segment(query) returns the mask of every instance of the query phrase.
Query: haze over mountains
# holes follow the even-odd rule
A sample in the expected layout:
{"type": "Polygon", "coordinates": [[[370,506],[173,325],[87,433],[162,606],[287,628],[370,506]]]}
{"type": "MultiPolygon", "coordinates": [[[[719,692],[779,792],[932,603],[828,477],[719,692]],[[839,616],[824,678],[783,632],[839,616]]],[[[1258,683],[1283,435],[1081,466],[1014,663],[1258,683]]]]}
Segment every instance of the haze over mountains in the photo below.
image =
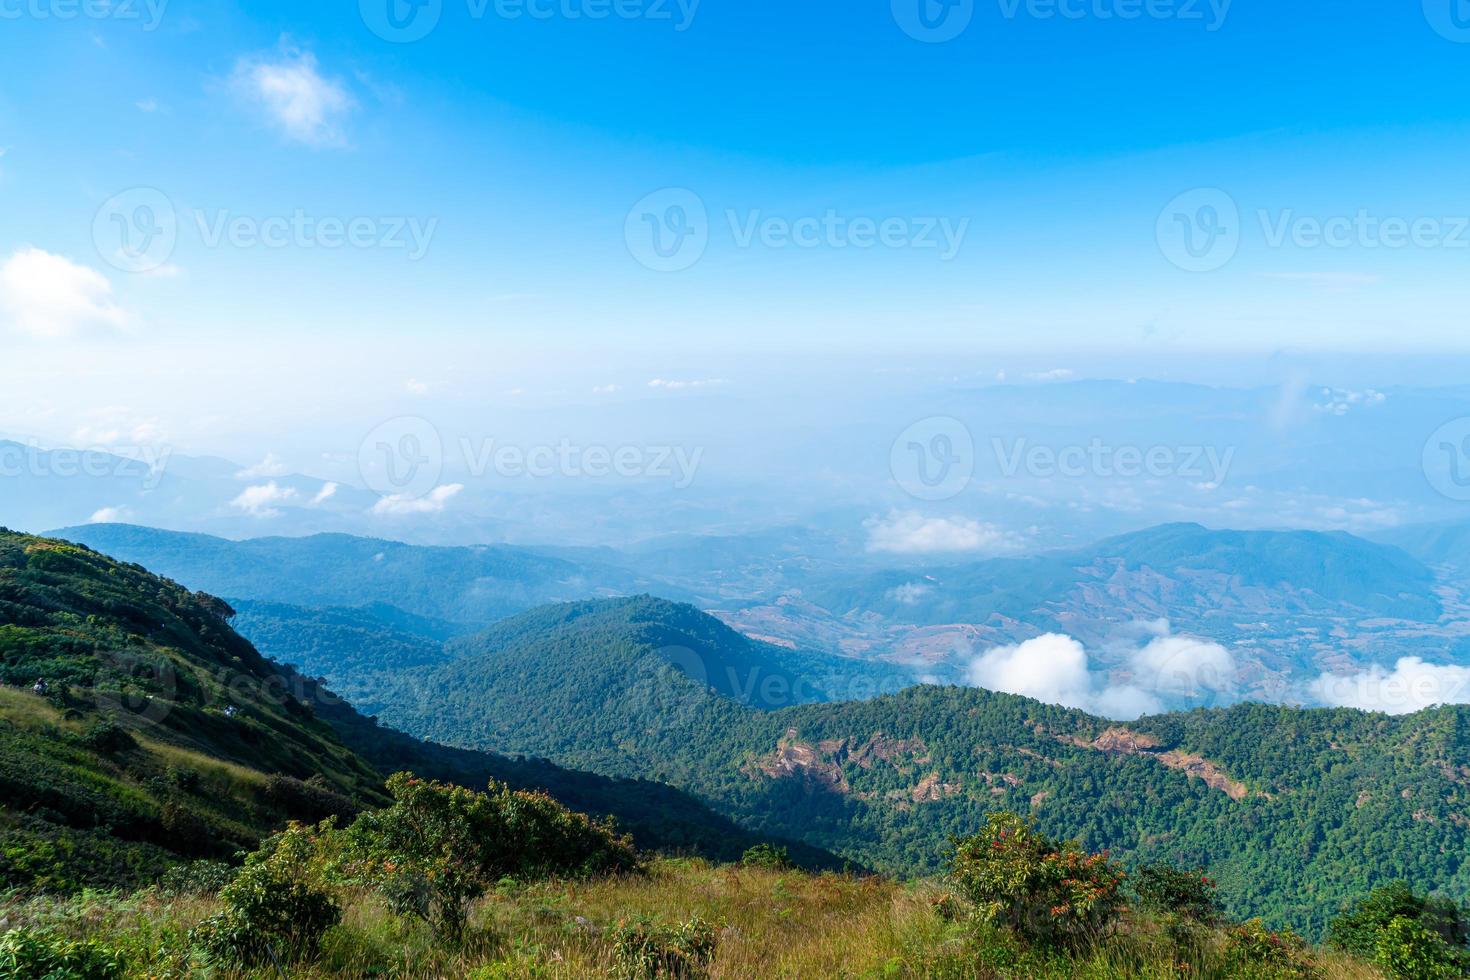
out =
{"type": "MultiPolygon", "coordinates": [[[[1342,704],[1399,712],[1470,698],[1464,671],[1470,623],[1461,579],[1434,570],[1401,549],[1339,532],[1214,531],[1197,525],[1164,525],[1076,549],[968,563],[858,571],[803,553],[809,541],[777,535],[713,539],[704,563],[699,540],[661,550],[565,549],[555,552],[506,546],[426,547],[339,535],[235,541],[105,523],[55,532],[229,599],[242,610],[237,626],[271,655],[355,692],[363,670],[445,663],[456,655],[452,637],[472,634],[507,616],[555,601],[644,593],[693,602],[755,640],[778,645],[791,659],[822,658],[847,668],[849,693],[879,675],[888,690],[923,681],[967,684],[1028,695],[1114,717],[1253,699],[1279,703],[1342,704]],[[764,576],[755,572],[767,548],[775,548],[764,576]]],[[[818,700],[829,697],[830,680],[813,686],[818,700]]]]}
{"type": "Polygon", "coordinates": [[[328,434],[283,436],[278,445],[233,446],[234,461],[193,448],[148,425],[12,434],[0,447],[11,524],[34,530],[78,524],[94,518],[243,537],[335,531],[428,543],[504,543],[625,548],[669,535],[748,534],[785,526],[828,537],[832,554],[854,561],[870,555],[940,560],[1072,546],[1164,521],[1197,521],[1211,526],[1330,529],[1366,532],[1463,516],[1450,458],[1430,443],[1444,424],[1470,416],[1470,393],[1463,388],[1341,387],[1293,381],[1257,387],[1221,387],[1158,381],[1066,380],[997,383],[993,371],[949,375],[869,363],[840,385],[827,377],[795,379],[752,371],[708,385],[627,386],[601,395],[526,396],[537,406],[496,405],[476,415],[445,393],[406,397],[398,415],[371,432],[336,426],[328,434]],[[937,498],[915,484],[910,446],[942,432],[951,419],[968,479],[937,498]],[[381,483],[380,454],[401,434],[412,434],[436,480],[420,494],[396,500],[403,488],[381,483]],[[97,449],[83,467],[67,445],[97,449]],[[925,521],[937,521],[941,533],[925,535],[925,521]]]}

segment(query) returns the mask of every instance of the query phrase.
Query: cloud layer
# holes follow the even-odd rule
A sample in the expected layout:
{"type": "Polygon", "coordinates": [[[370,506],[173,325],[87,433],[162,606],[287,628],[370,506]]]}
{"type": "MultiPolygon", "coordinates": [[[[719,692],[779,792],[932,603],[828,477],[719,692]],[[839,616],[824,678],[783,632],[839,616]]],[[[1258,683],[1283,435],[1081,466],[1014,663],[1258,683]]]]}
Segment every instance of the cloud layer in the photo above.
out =
{"type": "Polygon", "coordinates": [[[1325,705],[1397,714],[1407,714],[1440,704],[1470,704],[1470,667],[1430,664],[1418,657],[1405,657],[1398,660],[1391,671],[1379,666],[1351,675],[1324,673],[1310,687],[1311,695],[1325,705]]]}

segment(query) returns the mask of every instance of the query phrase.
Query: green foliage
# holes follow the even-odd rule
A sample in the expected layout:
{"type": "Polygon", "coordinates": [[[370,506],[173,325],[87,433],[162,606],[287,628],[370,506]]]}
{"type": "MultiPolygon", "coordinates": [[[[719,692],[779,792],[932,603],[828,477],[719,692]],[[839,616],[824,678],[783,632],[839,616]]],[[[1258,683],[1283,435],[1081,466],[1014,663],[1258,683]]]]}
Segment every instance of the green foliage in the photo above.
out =
{"type": "Polygon", "coordinates": [[[1142,866],[1133,873],[1132,885],[1142,908],[1161,914],[1183,918],[1205,925],[1212,925],[1221,918],[1216,896],[1216,885],[1204,869],[1184,870],[1167,864],[1160,863],[1142,866]]]}
{"type": "Polygon", "coordinates": [[[1257,978],[1299,978],[1309,980],[1318,976],[1319,972],[1307,946],[1300,937],[1289,931],[1276,932],[1269,929],[1257,918],[1227,929],[1223,953],[1229,977],[1250,980],[1257,978]]]}
{"type": "Polygon", "coordinates": [[[159,892],[171,896],[204,896],[217,894],[235,879],[236,869],[223,862],[208,860],[200,860],[171,866],[158,881],[159,892]]]}
{"type": "Polygon", "coordinates": [[[219,858],[252,848],[287,819],[379,802],[380,775],[303,705],[320,697],[314,684],[268,661],[228,627],[228,605],[76,545],[0,531],[0,680],[16,687],[0,688],[0,887],[70,892],[91,886],[132,887],[154,882],[165,866],[180,859],[219,858]],[[29,692],[38,677],[48,681],[45,699],[29,692]],[[307,788],[305,792],[270,793],[279,786],[307,788]],[[225,717],[224,704],[238,706],[238,718],[225,717]]]}
{"type": "Polygon", "coordinates": [[[1452,900],[1418,893],[1406,882],[1399,881],[1378,887],[1335,919],[1330,926],[1329,938],[1332,945],[1365,958],[1376,956],[1382,934],[1396,920],[1405,920],[1435,934],[1451,948],[1464,948],[1470,936],[1470,921],[1465,910],[1452,900]]]}
{"type": "Polygon", "coordinates": [[[283,961],[313,958],[319,949],[323,933],[341,920],[341,908],[320,880],[317,837],[308,828],[295,824],[266,842],[258,852],[247,857],[246,863],[234,880],[219,892],[225,910],[199,924],[190,939],[212,960],[227,964],[257,965],[275,960],[283,961]]]}
{"type": "Polygon", "coordinates": [[[463,933],[470,903],[506,877],[538,878],[553,874],[582,875],[628,871],[638,866],[630,840],[618,835],[610,825],[571,811],[544,794],[513,790],[494,783],[485,794],[399,772],[387,781],[394,803],[387,809],[363,813],[344,833],[340,871],[349,880],[377,888],[396,912],[428,920],[445,939],[457,942],[463,933]]]}
{"type": "Polygon", "coordinates": [[[126,964],[122,954],[95,941],[79,941],[28,929],[16,929],[0,935],[0,980],[120,980],[124,975],[126,964]]]}
{"type": "Polygon", "coordinates": [[[615,975],[621,980],[701,980],[709,975],[708,968],[718,947],[719,931],[714,925],[696,917],[672,927],[661,926],[645,918],[619,924],[613,935],[616,968],[615,975]]]}
{"type": "Polygon", "coordinates": [[[795,867],[790,857],[787,847],[763,842],[746,850],[741,859],[743,866],[776,870],[789,870],[795,867]]]}
{"type": "Polygon", "coordinates": [[[1378,933],[1373,962],[1395,980],[1449,980],[1470,975],[1470,956],[1463,947],[1452,946],[1443,936],[1420,919],[1399,916],[1390,920],[1378,933]]]}
{"type": "Polygon", "coordinates": [[[1010,928],[1034,944],[1084,950],[1106,936],[1114,926],[1124,904],[1121,889],[1125,874],[1105,854],[1089,854],[1074,841],[1056,842],[1039,832],[1032,821],[1007,812],[990,815],[985,833],[956,841],[952,872],[954,881],[973,905],[978,919],[986,924],[1010,928]]]}

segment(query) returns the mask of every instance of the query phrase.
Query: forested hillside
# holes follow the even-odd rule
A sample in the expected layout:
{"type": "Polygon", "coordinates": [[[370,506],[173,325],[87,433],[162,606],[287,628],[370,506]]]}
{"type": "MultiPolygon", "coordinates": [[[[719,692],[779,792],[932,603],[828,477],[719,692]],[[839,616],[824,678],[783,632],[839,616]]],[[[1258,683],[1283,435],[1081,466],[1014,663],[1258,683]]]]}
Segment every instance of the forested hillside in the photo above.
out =
{"type": "MultiPolygon", "coordinates": [[[[663,786],[569,771],[549,764],[433,746],[377,725],[317,682],[263,657],[227,624],[233,610],[219,601],[77,545],[0,530],[0,766],[0,886],[63,890],[155,882],[168,865],[193,858],[229,858],[292,819],[313,821],[383,803],[385,774],[404,768],[481,787],[492,777],[518,787],[547,788],[590,813],[617,815],[641,846],[692,851],[728,860],[760,840],[685,794],[663,786]]],[[[805,847],[796,856],[812,866],[837,864],[832,856],[805,847]]]]}
{"type": "Polygon", "coordinates": [[[1347,710],[1307,710],[1254,704],[1146,718],[1127,726],[1011,695],[954,687],[916,687],[876,699],[760,710],[726,696],[730,688],[747,689],[762,675],[740,659],[738,638],[689,607],[645,597],[536,610],[461,645],[456,661],[409,673],[385,695],[384,719],[424,737],[468,747],[521,752],[612,775],[650,777],[696,794],[719,810],[764,833],[793,837],[890,871],[914,873],[934,870],[944,842],[1002,807],[1033,813],[1045,829],[1138,860],[1164,859],[1213,868],[1229,909],[1319,931],[1342,901],[1382,881],[1402,877],[1470,895],[1470,707],[1449,707],[1398,718],[1347,710]]]}

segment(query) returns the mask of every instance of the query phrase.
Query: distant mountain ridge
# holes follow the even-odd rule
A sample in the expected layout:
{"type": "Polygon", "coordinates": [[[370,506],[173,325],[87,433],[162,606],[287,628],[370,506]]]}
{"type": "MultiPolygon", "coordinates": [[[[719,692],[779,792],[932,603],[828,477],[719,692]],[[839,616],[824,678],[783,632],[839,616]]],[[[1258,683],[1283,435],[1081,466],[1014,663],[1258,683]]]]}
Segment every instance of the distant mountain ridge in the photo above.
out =
{"type": "Polygon", "coordinates": [[[381,602],[418,616],[465,624],[467,631],[528,608],[555,601],[636,591],[640,583],[634,575],[604,565],[594,568],[512,546],[422,546],[342,534],[320,534],[297,538],[268,537],[234,541],[202,534],[166,531],[124,524],[94,524],[53,531],[54,536],[84,544],[214,594],[302,606],[355,607],[381,602]]]}

